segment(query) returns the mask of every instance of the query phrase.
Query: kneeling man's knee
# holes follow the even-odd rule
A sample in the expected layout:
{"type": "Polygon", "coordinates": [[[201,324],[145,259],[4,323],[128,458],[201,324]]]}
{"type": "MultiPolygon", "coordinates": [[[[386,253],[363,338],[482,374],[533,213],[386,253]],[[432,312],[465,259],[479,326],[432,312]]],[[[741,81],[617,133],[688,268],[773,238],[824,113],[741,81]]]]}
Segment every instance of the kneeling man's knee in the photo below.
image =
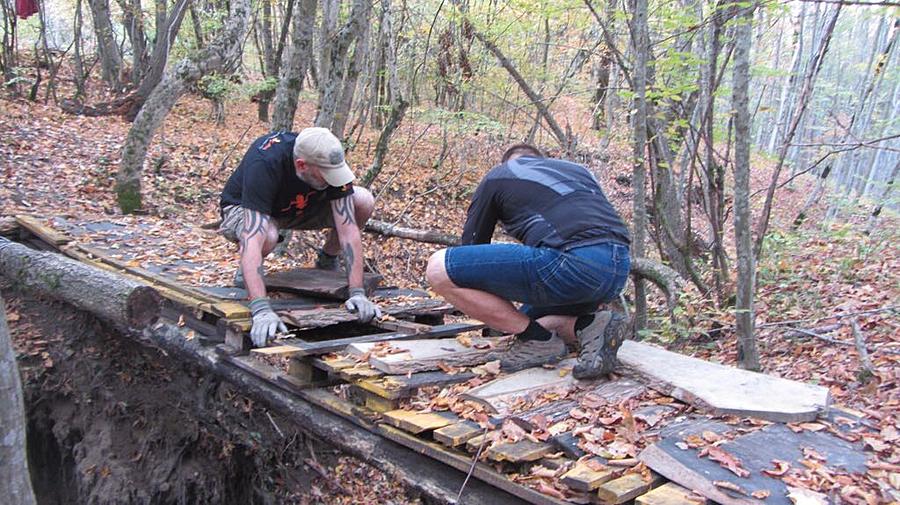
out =
{"type": "Polygon", "coordinates": [[[357,209],[357,213],[362,214],[366,219],[371,216],[374,210],[375,203],[375,199],[372,193],[366,188],[358,186],[354,186],[354,205],[357,209]]]}
{"type": "Polygon", "coordinates": [[[450,281],[445,268],[445,259],[446,249],[442,249],[432,254],[428,261],[426,272],[426,278],[434,290],[439,290],[446,286],[450,281]]]}

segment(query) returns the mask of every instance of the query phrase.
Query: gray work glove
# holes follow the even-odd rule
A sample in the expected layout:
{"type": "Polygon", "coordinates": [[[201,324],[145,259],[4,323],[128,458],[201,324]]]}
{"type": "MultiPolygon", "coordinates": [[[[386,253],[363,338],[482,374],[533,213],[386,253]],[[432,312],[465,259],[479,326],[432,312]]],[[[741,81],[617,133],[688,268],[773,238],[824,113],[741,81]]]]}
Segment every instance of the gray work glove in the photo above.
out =
{"type": "Polygon", "coordinates": [[[289,331],[285,325],[273,310],[270,303],[270,299],[266,297],[262,297],[254,299],[250,303],[250,308],[252,315],[252,319],[251,340],[256,347],[261,347],[266,345],[267,339],[276,335],[276,333],[289,331]]]}
{"type": "Polygon", "coordinates": [[[379,307],[368,299],[363,288],[351,288],[349,291],[350,296],[345,305],[348,310],[352,312],[357,312],[359,321],[364,323],[368,323],[374,318],[381,318],[382,313],[379,307]]]}

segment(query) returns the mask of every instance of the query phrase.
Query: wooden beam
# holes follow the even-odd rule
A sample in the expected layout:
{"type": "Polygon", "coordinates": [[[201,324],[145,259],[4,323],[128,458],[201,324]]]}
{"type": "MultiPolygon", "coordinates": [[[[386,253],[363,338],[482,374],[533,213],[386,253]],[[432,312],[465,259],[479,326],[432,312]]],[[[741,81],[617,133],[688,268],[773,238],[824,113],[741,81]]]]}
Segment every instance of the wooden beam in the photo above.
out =
{"type": "Polygon", "coordinates": [[[605,505],[617,505],[627,502],[648,491],[652,488],[662,483],[662,479],[658,474],[651,472],[650,479],[645,481],[644,476],[639,473],[630,473],[601,485],[597,490],[597,495],[601,503],[605,505]]]}
{"type": "Polygon", "coordinates": [[[484,429],[474,422],[469,420],[463,420],[463,421],[437,429],[432,433],[435,440],[442,444],[452,448],[456,447],[465,443],[472,438],[483,433],[484,429]]]}
{"type": "Polygon", "coordinates": [[[596,465],[589,465],[587,461],[578,461],[575,466],[561,477],[561,482],[573,490],[587,492],[592,491],[598,488],[603,484],[613,479],[617,473],[615,469],[606,466],[595,459],[596,465]],[[594,468],[599,466],[599,470],[594,468]]]}
{"type": "Polygon", "coordinates": [[[618,360],[623,367],[647,381],[648,386],[693,405],[710,410],[713,415],[736,415],[742,417],[753,417],[779,422],[792,422],[811,421],[827,410],[832,400],[828,388],[785,379],[718,364],[668,351],[648,344],[626,340],[618,352],[618,360]]]}
{"type": "Polygon", "coordinates": [[[673,482],[668,482],[659,487],[639,496],[635,500],[635,505],[704,505],[709,502],[704,498],[695,494],[689,490],[673,482]]]}
{"type": "Polygon", "coordinates": [[[460,420],[456,415],[450,412],[431,412],[425,413],[403,410],[394,410],[389,412],[384,412],[383,419],[387,422],[396,427],[408,432],[415,434],[419,434],[426,431],[430,431],[456,423],[460,420]]]}
{"type": "Polygon", "coordinates": [[[431,326],[430,332],[417,335],[412,335],[404,333],[380,333],[355,337],[342,338],[316,342],[307,341],[300,339],[285,339],[280,342],[284,345],[290,345],[302,349],[297,354],[302,356],[325,354],[340,351],[351,344],[401,340],[428,337],[434,338],[447,336],[469,331],[474,331],[482,328],[483,324],[455,323],[431,326]]]}
{"type": "MultiPolygon", "coordinates": [[[[341,323],[358,321],[358,316],[342,306],[329,308],[313,307],[304,309],[286,310],[276,310],[287,322],[299,328],[319,328],[341,323]]],[[[427,298],[405,298],[378,303],[384,314],[397,318],[409,318],[421,315],[443,314],[452,310],[452,306],[443,301],[427,298]]]]}
{"type": "Polygon", "coordinates": [[[23,228],[27,230],[48,244],[57,248],[70,242],[71,238],[62,233],[55,230],[47,226],[40,220],[32,216],[24,215],[17,215],[15,218],[17,223],[23,228]]]}
{"type": "MultiPolygon", "coordinates": [[[[472,346],[467,346],[454,339],[407,340],[392,345],[403,351],[383,356],[371,355],[369,359],[371,366],[388,374],[396,375],[438,369],[441,364],[452,366],[466,366],[479,364],[496,358],[507,348],[511,341],[509,337],[489,338],[476,337],[472,339],[472,346]],[[478,348],[483,344],[485,348],[478,348]]],[[[374,348],[374,344],[354,344],[347,347],[347,352],[353,355],[360,356],[367,354],[374,348]]]]}
{"type": "Polygon", "coordinates": [[[549,369],[541,367],[527,369],[492,381],[472,389],[460,396],[464,399],[474,401],[485,406],[493,413],[503,415],[509,411],[509,407],[518,399],[529,397],[534,397],[544,392],[553,391],[567,392],[579,382],[573,377],[571,371],[575,364],[575,360],[570,359],[560,362],[555,368],[549,369]]]}

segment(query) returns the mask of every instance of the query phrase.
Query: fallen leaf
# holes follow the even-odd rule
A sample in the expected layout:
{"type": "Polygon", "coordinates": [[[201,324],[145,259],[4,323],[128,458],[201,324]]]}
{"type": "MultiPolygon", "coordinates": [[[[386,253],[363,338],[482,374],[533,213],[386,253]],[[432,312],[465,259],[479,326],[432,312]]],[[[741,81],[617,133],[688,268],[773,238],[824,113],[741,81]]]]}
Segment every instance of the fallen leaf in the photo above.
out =
{"type": "Polygon", "coordinates": [[[750,494],[748,492],[738,485],[728,481],[714,481],[713,483],[716,487],[736,492],[742,495],[747,496],[750,494]]]}
{"type": "Polygon", "coordinates": [[[739,477],[746,478],[750,475],[749,471],[742,467],[740,459],[719,447],[713,446],[709,446],[703,451],[705,451],[710,460],[718,462],[722,466],[730,471],[739,477]]]}
{"type": "Polygon", "coordinates": [[[827,496],[823,494],[808,489],[788,486],[788,492],[787,496],[794,505],[827,505],[828,503],[827,496]]]}
{"type": "Polygon", "coordinates": [[[770,491],[762,489],[761,490],[757,490],[751,493],[751,497],[758,499],[763,500],[769,497],[770,495],[770,491]]]}
{"type": "Polygon", "coordinates": [[[762,473],[773,477],[778,477],[782,476],[789,470],[791,466],[789,462],[784,461],[780,460],[772,460],[772,462],[775,466],[775,469],[766,469],[762,470],[762,473]]]}
{"type": "Polygon", "coordinates": [[[548,485],[544,482],[541,482],[538,487],[538,491],[544,494],[563,500],[566,498],[564,494],[558,490],[548,485]]]}
{"type": "Polygon", "coordinates": [[[863,437],[863,441],[865,442],[865,445],[871,448],[876,452],[880,452],[885,451],[891,448],[891,445],[886,443],[879,439],[872,437],[863,437]]]}

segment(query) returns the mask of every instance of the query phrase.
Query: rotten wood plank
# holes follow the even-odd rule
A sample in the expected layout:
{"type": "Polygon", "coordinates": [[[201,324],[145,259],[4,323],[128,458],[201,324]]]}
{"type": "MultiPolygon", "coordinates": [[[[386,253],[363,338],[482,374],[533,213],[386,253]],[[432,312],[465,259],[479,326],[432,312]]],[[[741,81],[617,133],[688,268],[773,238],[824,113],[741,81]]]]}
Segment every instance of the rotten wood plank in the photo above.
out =
{"type": "MultiPolygon", "coordinates": [[[[288,323],[299,328],[318,328],[346,322],[357,322],[359,317],[342,306],[328,308],[318,307],[290,310],[276,310],[288,323]]],[[[393,300],[381,300],[375,299],[384,314],[398,318],[422,315],[443,314],[452,310],[452,306],[443,301],[427,298],[408,298],[393,300]]]]}
{"type": "Polygon", "coordinates": [[[403,333],[380,333],[355,337],[335,339],[318,342],[312,342],[299,339],[286,339],[279,341],[284,345],[290,345],[299,348],[298,355],[317,355],[340,351],[352,344],[365,343],[372,343],[385,341],[404,340],[427,337],[434,338],[452,335],[468,331],[474,331],[482,328],[483,324],[457,323],[432,326],[430,331],[424,334],[414,335],[403,333]]]}
{"type": "Polygon", "coordinates": [[[431,412],[423,413],[399,409],[383,413],[383,419],[392,425],[403,430],[414,434],[418,434],[444,427],[459,421],[459,418],[454,414],[450,412],[431,412]]]}
{"type": "MultiPolygon", "coordinates": [[[[341,300],[346,300],[348,296],[348,287],[345,273],[338,271],[332,271],[310,268],[296,268],[290,270],[272,273],[265,276],[264,282],[268,291],[279,291],[310,296],[318,296],[341,300]]],[[[365,272],[363,285],[369,295],[380,284],[383,279],[381,275],[365,272]]]]}
{"type": "Polygon", "coordinates": [[[635,505],[705,505],[708,501],[701,496],[695,494],[689,490],[673,482],[668,482],[640,496],[635,499],[635,505]]]}
{"type": "Polygon", "coordinates": [[[70,242],[72,239],[64,234],[47,226],[39,219],[35,217],[26,215],[18,215],[14,218],[20,226],[47,243],[57,248],[70,242]]]}
{"type": "Polygon", "coordinates": [[[381,376],[377,378],[357,382],[358,386],[382,397],[388,399],[398,399],[412,396],[419,388],[433,386],[442,386],[466,381],[476,376],[470,372],[462,372],[451,374],[441,371],[432,371],[406,375],[397,375],[381,376]]]}
{"type": "Polygon", "coordinates": [[[526,439],[515,442],[500,443],[490,446],[487,451],[487,457],[495,461],[504,461],[512,463],[520,463],[536,461],[556,451],[553,446],[549,444],[526,439]]]}
{"type": "Polygon", "coordinates": [[[646,480],[640,473],[630,473],[601,485],[597,490],[597,496],[602,504],[607,505],[616,505],[627,502],[648,491],[652,488],[662,483],[662,479],[660,475],[651,472],[650,479],[646,480]]]}
{"type": "Polygon", "coordinates": [[[573,468],[561,476],[561,482],[573,490],[587,492],[595,490],[603,484],[615,478],[618,473],[616,469],[607,467],[600,460],[593,458],[599,468],[595,469],[587,462],[591,460],[577,462],[573,468]]]}
{"type": "Polygon", "coordinates": [[[566,393],[579,382],[570,374],[576,360],[570,359],[559,363],[553,368],[536,367],[520,371],[505,377],[500,378],[472,389],[465,393],[461,398],[483,404],[490,412],[500,415],[506,415],[511,405],[518,400],[534,398],[543,393],[553,392],[566,393]]]}
{"type": "Polygon", "coordinates": [[[463,420],[463,421],[447,426],[438,429],[433,432],[433,438],[440,443],[449,447],[454,448],[483,433],[484,429],[474,422],[469,420],[463,420]]]}
{"type": "MultiPolygon", "coordinates": [[[[452,366],[467,366],[479,364],[494,359],[507,348],[511,341],[509,337],[488,338],[476,337],[471,339],[473,346],[467,346],[454,339],[405,340],[392,345],[402,351],[382,356],[373,355],[368,358],[371,366],[388,374],[397,375],[439,369],[441,364],[452,366]],[[479,348],[482,344],[487,347],[479,348]]],[[[347,346],[347,353],[356,356],[363,356],[371,352],[375,344],[364,343],[347,346]]]]}
{"type": "Polygon", "coordinates": [[[668,351],[654,346],[629,340],[624,342],[618,353],[618,360],[623,367],[647,381],[649,386],[663,393],[702,408],[707,408],[715,415],[751,416],[778,422],[811,421],[828,409],[831,399],[828,388],[789,380],[718,364],[668,351]]]}

